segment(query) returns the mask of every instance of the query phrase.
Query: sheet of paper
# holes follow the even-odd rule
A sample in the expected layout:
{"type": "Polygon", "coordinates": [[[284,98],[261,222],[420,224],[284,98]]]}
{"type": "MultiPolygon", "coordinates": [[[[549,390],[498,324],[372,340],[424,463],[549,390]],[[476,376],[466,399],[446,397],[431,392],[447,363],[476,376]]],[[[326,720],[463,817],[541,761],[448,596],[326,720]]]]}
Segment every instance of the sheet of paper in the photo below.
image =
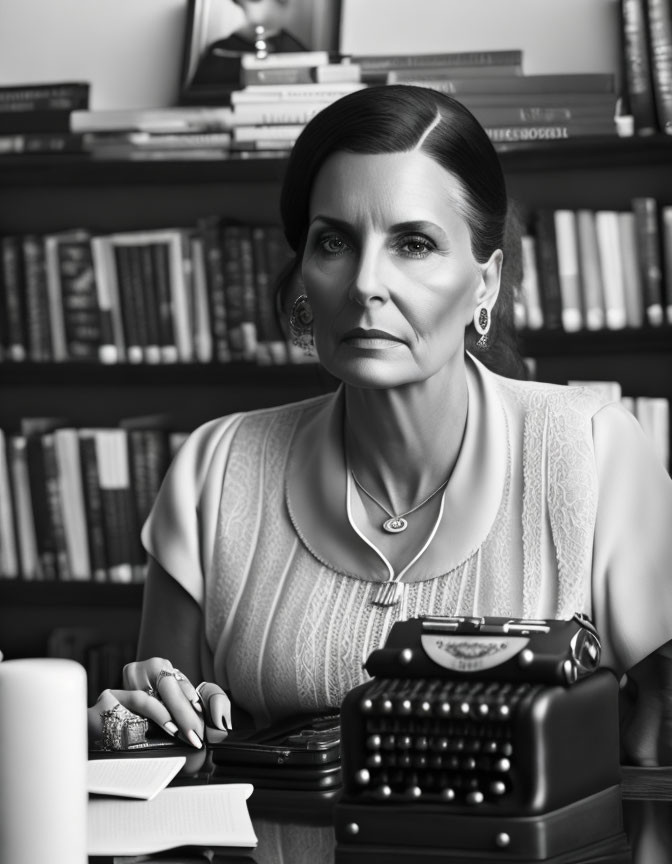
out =
{"type": "Polygon", "coordinates": [[[219,784],[202,786],[181,786],[165,789],[152,800],[127,800],[116,798],[95,798],[88,801],[88,856],[139,855],[156,853],[183,845],[194,845],[208,847],[227,847],[252,848],[258,845],[247,807],[247,801],[253,790],[252,784],[219,784]]]}
{"type": "Polygon", "coordinates": [[[163,790],[185,764],[186,756],[173,757],[106,759],[89,760],[87,771],[87,787],[89,793],[144,799],[150,800],[163,790]]]}

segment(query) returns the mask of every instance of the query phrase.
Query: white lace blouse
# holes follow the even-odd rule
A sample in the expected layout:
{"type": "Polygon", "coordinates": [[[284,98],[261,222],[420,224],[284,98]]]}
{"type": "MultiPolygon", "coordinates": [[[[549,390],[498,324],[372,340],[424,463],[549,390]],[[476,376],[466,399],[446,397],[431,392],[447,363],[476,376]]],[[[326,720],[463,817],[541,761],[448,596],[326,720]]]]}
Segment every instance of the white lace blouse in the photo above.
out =
{"type": "Polygon", "coordinates": [[[589,390],[503,379],[468,357],[469,407],[464,441],[446,492],[438,530],[430,545],[403,576],[402,602],[387,608],[370,604],[376,590],[390,576],[383,558],[354,531],[346,516],[346,476],[342,446],[342,393],[214,420],[195,430],[177,454],[142,533],[146,549],[202,607],[205,625],[202,652],[205,675],[230,690],[234,701],[262,725],[288,714],[337,707],[347,690],[366,679],[362,664],[371,651],[382,644],[395,620],[427,614],[481,614],[568,618],[578,610],[592,615],[603,637],[603,662],[621,673],[672,638],[672,482],[632,416],[618,404],[605,404],[589,390]]]}

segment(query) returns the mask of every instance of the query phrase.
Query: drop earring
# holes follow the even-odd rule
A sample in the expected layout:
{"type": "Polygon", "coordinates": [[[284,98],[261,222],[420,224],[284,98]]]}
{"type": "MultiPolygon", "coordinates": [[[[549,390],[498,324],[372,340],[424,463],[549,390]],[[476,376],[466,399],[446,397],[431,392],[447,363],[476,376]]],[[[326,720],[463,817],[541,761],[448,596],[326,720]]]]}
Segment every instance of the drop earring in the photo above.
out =
{"type": "Polygon", "coordinates": [[[289,319],[289,328],[292,339],[292,344],[302,349],[307,356],[312,356],[314,344],[312,328],[313,320],[313,313],[309,303],[307,295],[301,294],[296,299],[292,307],[289,319]]]}
{"type": "Polygon", "coordinates": [[[488,335],[490,329],[491,321],[490,313],[485,305],[481,305],[474,311],[474,325],[475,329],[480,336],[476,343],[476,347],[482,350],[486,350],[489,346],[488,335]]]}

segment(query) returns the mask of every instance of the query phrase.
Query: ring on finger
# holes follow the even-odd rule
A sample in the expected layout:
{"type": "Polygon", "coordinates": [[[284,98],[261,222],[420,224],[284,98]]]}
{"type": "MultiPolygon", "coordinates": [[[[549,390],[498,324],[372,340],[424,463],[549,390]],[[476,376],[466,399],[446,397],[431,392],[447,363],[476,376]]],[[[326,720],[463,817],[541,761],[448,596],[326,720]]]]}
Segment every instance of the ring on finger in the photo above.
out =
{"type": "Polygon", "coordinates": [[[145,691],[149,697],[154,698],[159,698],[158,693],[158,691],[151,685],[150,685],[145,688],[145,691]]]}
{"type": "Polygon", "coordinates": [[[170,670],[163,669],[158,672],[155,684],[157,691],[159,687],[160,683],[165,677],[169,677],[173,678],[178,681],[184,680],[184,676],[177,670],[172,669],[170,670]]]}

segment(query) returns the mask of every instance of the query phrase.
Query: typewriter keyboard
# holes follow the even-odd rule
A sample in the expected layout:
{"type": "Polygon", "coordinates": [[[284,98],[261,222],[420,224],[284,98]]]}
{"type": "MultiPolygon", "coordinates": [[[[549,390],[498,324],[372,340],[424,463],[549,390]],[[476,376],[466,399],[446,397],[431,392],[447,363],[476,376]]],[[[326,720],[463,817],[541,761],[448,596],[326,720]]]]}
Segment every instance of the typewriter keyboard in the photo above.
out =
{"type": "Polygon", "coordinates": [[[511,794],[516,782],[516,756],[512,735],[517,706],[524,700],[532,698],[539,685],[527,683],[452,680],[376,679],[360,701],[364,740],[361,758],[352,778],[358,794],[377,801],[417,800],[474,806],[501,801],[511,794]]]}

